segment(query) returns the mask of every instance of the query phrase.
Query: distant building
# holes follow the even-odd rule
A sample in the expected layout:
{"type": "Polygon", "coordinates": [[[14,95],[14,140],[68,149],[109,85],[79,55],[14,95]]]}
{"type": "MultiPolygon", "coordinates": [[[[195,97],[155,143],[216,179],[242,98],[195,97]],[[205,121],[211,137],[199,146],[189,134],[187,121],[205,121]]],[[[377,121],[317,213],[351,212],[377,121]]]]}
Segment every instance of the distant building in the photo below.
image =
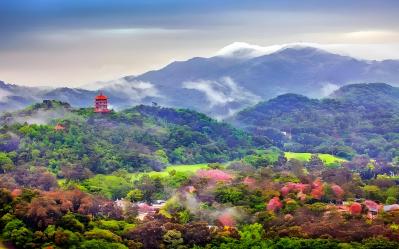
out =
{"type": "Polygon", "coordinates": [[[287,131],[282,131],[281,134],[286,137],[290,140],[292,139],[292,135],[291,132],[287,131]]]}
{"type": "Polygon", "coordinates": [[[65,129],[65,127],[59,123],[54,127],[55,131],[64,131],[65,129]]]}
{"type": "Polygon", "coordinates": [[[95,97],[95,101],[94,112],[99,113],[107,113],[111,110],[108,109],[108,97],[102,94],[102,92],[100,92],[100,94],[95,97]]]}

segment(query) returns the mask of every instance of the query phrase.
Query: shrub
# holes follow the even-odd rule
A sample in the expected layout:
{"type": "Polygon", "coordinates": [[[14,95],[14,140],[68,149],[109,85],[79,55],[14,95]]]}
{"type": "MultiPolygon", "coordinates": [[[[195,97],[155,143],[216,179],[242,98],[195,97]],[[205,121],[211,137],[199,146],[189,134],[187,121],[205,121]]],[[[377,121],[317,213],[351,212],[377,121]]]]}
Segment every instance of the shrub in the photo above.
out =
{"type": "Polygon", "coordinates": [[[9,221],[6,225],[3,230],[2,235],[6,240],[11,240],[11,235],[13,231],[14,230],[18,230],[20,228],[24,227],[25,225],[21,220],[17,219],[12,219],[14,220],[9,221]]]}
{"type": "Polygon", "coordinates": [[[121,237],[115,234],[108,230],[96,228],[94,228],[94,229],[84,233],[84,236],[88,239],[100,239],[105,240],[111,242],[120,242],[122,241],[121,237]]]}
{"type": "Polygon", "coordinates": [[[391,205],[397,203],[397,199],[394,197],[390,196],[388,197],[387,198],[385,203],[388,205],[391,205]]]}

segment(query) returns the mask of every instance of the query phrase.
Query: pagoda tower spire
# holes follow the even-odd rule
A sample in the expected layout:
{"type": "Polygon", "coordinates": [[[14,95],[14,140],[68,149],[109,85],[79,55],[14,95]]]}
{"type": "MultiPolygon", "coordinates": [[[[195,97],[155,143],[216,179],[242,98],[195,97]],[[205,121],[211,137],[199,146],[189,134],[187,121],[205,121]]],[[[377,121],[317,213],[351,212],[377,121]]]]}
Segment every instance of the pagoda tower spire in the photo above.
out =
{"type": "Polygon", "coordinates": [[[108,109],[108,97],[104,95],[102,91],[100,91],[98,96],[97,94],[96,98],[95,96],[94,112],[99,113],[107,113],[111,110],[108,109]]]}

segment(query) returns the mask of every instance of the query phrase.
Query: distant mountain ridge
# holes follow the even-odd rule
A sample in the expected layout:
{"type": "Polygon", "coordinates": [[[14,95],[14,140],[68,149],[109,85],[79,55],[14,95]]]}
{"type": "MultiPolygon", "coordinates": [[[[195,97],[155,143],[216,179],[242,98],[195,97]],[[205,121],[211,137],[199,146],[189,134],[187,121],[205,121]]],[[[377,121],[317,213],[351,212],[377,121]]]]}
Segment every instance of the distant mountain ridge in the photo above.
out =
{"type": "Polygon", "coordinates": [[[231,56],[217,56],[209,58],[195,58],[182,62],[175,62],[158,71],[152,71],[136,77],[124,77],[127,82],[141,81],[150,82],[168,96],[173,96],[173,98],[168,97],[164,102],[168,105],[177,106],[185,104],[189,107],[214,116],[225,116],[238,110],[254,104],[260,100],[267,99],[286,93],[296,93],[312,97],[319,97],[327,95],[340,86],[351,83],[366,82],[388,82],[394,85],[399,85],[399,61],[372,61],[360,60],[345,56],[329,53],[319,49],[307,47],[295,47],[280,50],[274,53],[247,59],[231,56]],[[238,98],[234,92],[234,88],[239,88],[239,92],[249,97],[243,100],[238,98]],[[219,103],[213,99],[219,96],[228,100],[219,103]]]}
{"type": "MultiPolygon", "coordinates": [[[[158,70],[153,70],[137,76],[128,76],[111,82],[106,86],[101,88],[109,97],[114,108],[120,109],[139,104],[150,104],[154,102],[164,106],[194,109],[207,114],[215,118],[221,119],[232,116],[233,114],[262,100],[269,99],[285,93],[294,93],[316,98],[326,96],[341,86],[354,83],[365,82],[386,82],[395,86],[399,86],[399,60],[369,61],[331,53],[317,48],[296,46],[284,48],[268,54],[259,55],[250,47],[238,48],[229,54],[221,54],[208,58],[195,57],[186,61],[174,62],[158,70]]],[[[63,88],[35,91],[30,90],[32,96],[28,98],[19,91],[7,90],[7,84],[0,84],[0,111],[8,110],[15,106],[20,107],[38,100],[49,98],[69,102],[72,106],[86,107],[92,105],[92,99],[97,91],[78,89],[63,88]],[[5,90],[7,94],[1,93],[5,90]]]]}

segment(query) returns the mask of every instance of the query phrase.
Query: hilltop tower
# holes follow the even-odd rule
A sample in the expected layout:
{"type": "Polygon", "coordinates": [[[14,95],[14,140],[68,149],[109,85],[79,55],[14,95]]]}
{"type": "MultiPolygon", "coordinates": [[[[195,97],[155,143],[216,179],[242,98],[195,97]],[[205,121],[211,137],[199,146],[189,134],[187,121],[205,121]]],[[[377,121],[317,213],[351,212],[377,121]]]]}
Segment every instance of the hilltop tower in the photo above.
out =
{"type": "Polygon", "coordinates": [[[111,110],[108,109],[108,97],[102,94],[104,93],[100,92],[100,94],[95,97],[95,101],[94,112],[99,113],[107,113],[111,110]]]}

